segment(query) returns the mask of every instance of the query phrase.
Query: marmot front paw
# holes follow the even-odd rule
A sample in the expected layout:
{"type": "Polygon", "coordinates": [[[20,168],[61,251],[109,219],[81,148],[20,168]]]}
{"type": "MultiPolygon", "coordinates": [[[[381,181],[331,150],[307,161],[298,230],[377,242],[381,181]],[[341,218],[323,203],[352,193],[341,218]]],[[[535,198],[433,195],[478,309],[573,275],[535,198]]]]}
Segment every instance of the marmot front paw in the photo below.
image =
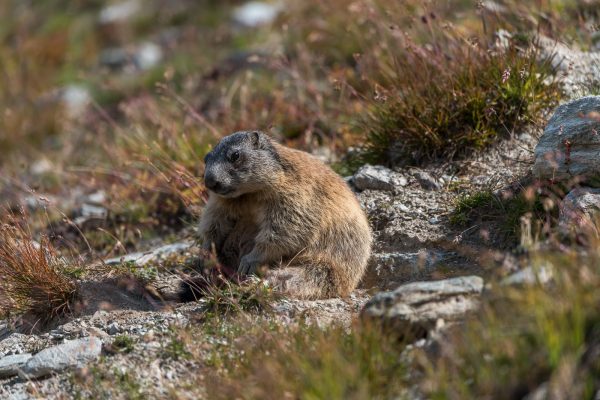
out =
{"type": "Polygon", "coordinates": [[[259,264],[259,262],[248,255],[245,255],[240,261],[240,263],[238,269],[238,274],[243,276],[246,275],[250,275],[255,274],[258,268],[259,264]]]}

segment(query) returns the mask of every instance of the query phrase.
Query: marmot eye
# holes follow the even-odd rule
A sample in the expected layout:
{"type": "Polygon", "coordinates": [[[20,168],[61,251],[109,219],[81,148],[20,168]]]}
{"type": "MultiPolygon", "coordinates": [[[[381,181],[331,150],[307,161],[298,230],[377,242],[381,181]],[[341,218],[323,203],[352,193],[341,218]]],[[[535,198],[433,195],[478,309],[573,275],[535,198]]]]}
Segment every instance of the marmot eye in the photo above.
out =
{"type": "Polygon", "coordinates": [[[231,154],[229,158],[231,162],[234,162],[238,160],[240,155],[241,154],[237,151],[236,151],[232,153],[231,154]]]}

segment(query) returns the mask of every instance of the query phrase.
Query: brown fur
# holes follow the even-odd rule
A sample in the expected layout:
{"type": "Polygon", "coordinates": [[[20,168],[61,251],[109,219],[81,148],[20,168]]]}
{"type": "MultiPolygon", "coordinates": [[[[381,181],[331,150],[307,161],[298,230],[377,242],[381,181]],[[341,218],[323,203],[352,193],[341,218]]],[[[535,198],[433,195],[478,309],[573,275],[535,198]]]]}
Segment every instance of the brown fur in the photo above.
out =
{"type": "Polygon", "coordinates": [[[355,289],[364,273],[370,253],[372,238],[368,221],[355,196],[343,180],[325,164],[307,153],[291,149],[275,143],[261,133],[261,140],[267,141],[281,168],[272,174],[266,183],[255,190],[232,198],[223,197],[211,192],[200,223],[200,229],[206,248],[215,247],[220,262],[236,269],[241,273],[251,273],[262,267],[268,267],[267,278],[281,290],[294,297],[310,299],[346,296],[355,289]]]}

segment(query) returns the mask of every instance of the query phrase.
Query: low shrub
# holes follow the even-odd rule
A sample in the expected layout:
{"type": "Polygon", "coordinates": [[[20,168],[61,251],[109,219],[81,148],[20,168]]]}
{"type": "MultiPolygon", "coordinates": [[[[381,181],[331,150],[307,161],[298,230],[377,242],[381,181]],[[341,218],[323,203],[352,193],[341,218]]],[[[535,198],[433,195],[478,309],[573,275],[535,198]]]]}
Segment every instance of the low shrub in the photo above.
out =
{"type": "Polygon", "coordinates": [[[0,228],[0,315],[9,316],[16,316],[27,313],[42,321],[47,321],[52,318],[68,312],[78,293],[75,284],[63,275],[60,270],[67,264],[43,238],[40,244],[33,241],[31,234],[24,228],[14,225],[2,224],[0,228]]]}
{"type": "Polygon", "coordinates": [[[419,45],[406,39],[405,50],[396,57],[393,71],[384,84],[378,87],[378,92],[362,125],[367,133],[364,157],[370,161],[381,162],[392,165],[419,164],[440,159],[452,159],[486,147],[502,138],[507,138],[524,127],[540,122],[540,118],[559,98],[558,86],[553,80],[553,72],[547,60],[540,62],[535,51],[525,51],[513,46],[505,50],[492,51],[483,45],[475,45],[451,36],[443,45],[419,45]]]}

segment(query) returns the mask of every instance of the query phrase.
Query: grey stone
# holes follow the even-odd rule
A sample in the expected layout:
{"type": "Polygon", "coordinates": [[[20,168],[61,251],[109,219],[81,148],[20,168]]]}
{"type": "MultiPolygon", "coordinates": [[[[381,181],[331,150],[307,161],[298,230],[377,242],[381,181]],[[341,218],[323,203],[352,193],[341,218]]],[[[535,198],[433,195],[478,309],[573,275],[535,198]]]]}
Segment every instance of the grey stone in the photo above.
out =
{"type": "Polygon", "coordinates": [[[534,390],[522,399],[525,400],[545,400],[551,398],[553,398],[549,396],[549,387],[548,382],[544,382],[534,390]]]}
{"type": "Polygon", "coordinates": [[[143,42],[136,50],[133,59],[138,68],[142,70],[147,70],[152,68],[158,64],[162,60],[163,56],[163,52],[160,46],[154,43],[150,42],[143,42]]]}
{"type": "Polygon", "coordinates": [[[109,324],[107,328],[109,335],[114,335],[118,334],[121,330],[121,329],[118,323],[114,322],[110,324],[109,324]]]}
{"type": "Polygon", "coordinates": [[[101,10],[98,19],[101,24],[109,24],[121,22],[125,21],[129,19],[140,11],[142,6],[141,2],[138,0],[129,0],[114,4],[112,4],[107,6],[101,10]]]}
{"type": "Polygon", "coordinates": [[[106,217],[108,212],[106,208],[86,203],[82,205],[80,212],[82,217],[87,218],[100,218],[102,219],[106,217]]]}
{"type": "Polygon", "coordinates": [[[382,166],[373,166],[368,164],[361,167],[356,173],[353,178],[353,182],[355,187],[360,190],[384,190],[391,191],[398,187],[406,186],[408,182],[406,178],[400,174],[382,166]]]}
{"type": "Polygon", "coordinates": [[[600,53],[596,52],[585,52],[573,47],[569,47],[550,38],[542,36],[538,38],[538,44],[540,48],[540,55],[542,59],[549,59],[556,70],[560,72],[559,76],[566,94],[572,98],[583,95],[589,94],[589,89],[600,84],[600,53]]]}
{"type": "Polygon", "coordinates": [[[600,51],[600,30],[596,30],[598,31],[593,32],[590,38],[596,51],[600,51]]]}
{"type": "Polygon", "coordinates": [[[96,337],[87,337],[78,340],[68,341],[63,344],[45,349],[35,355],[24,365],[19,373],[24,378],[36,378],[44,376],[70,368],[82,367],[99,357],[102,349],[102,343],[100,339],[96,337]]]}
{"type": "Polygon", "coordinates": [[[19,354],[7,356],[1,359],[0,360],[0,378],[4,378],[12,376],[17,375],[20,368],[33,356],[27,352],[26,354],[19,354]]]}
{"type": "Polygon", "coordinates": [[[600,96],[587,96],[569,102],[558,107],[548,123],[535,149],[533,173],[539,179],[565,183],[574,178],[583,178],[595,185],[600,173],[600,120],[600,96]]]}
{"type": "Polygon", "coordinates": [[[0,320],[0,339],[1,341],[4,337],[8,337],[10,335],[11,331],[9,324],[6,320],[0,320]]]}
{"type": "Polygon", "coordinates": [[[523,285],[539,283],[541,284],[545,284],[549,282],[553,279],[553,274],[551,266],[545,266],[535,267],[529,266],[508,276],[500,282],[504,285],[523,285]]]}
{"type": "Polygon", "coordinates": [[[56,167],[46,158],[42,158],[32,163],[29,169],[32,175],[43,175],[52,171],[56,167]]]}
{"type": "Polygon", "coordinates": [[[105,203],[107,198],[106,193],[104,190],[99,190],[95,192],[88,195],[86,199],[86,202],[90,204],[97,205],[101,205],[105,203]]]}
{"type": "Polygon", "coordinates": [[[99,63],[104,66],[109,68],[116,69],[123,68],[129,61],[130,57],[126,50],[121,48],[108,48],[101,51],[99,57],[99,63]]]}
{"type": "Polygon", "coordinates": [[[84,203],[81,207],[79,211],[80,215],[73,220],[74,223],[79,226],[85,226],[91,228],[96,225],[99,225],[108,215],[108,211],[106,208],[92,204],[84,203]]]}
{"type": "Polygon", "coordinates": [[[572,189],[562,201],[559,207],[559,228],[560,232],[567,235],[569,234],[591,232],[595,231],[597,222],[600,217],[600,189],[595,189],[586,187],[572,189]]]}
{"type": "Polygon", "coordinates": [[[92,97],[88,89],[82,85],[71,84],[66,86],[62,90],[62,100],[66,108],[67,114],[72,118],[78,117],[84,113],[90,103],[91,103],[92,97]]]}
{"type": "Polygon", "coordinates": [[[458,320],[467,313],[476,310],[479,305],[479,296],[483,289],[484,283],[483,279],[477,276],[468,276],[437,281],[416,282],[403,285],[393,291],[378,293],[366,304],[362,312],[364,318],[381,320],[385,325],[390,325],[399,331],[406,334],[423,335],[435,328],[438,320],[451,321],[458,320]]]}
{"type": "Polygon", "coordinates": [[[258,1],[250,1],[235,9],[233,13],[233,18],[235,22],[246,27],[255,27],[271,23],[277,16],[281,10],[281,5],[258,1]]]}
{"type": "Polygon", "coordinates": [[[424,190],[438,190],[442,188],[442,184],[428,172],[421,170],[413,170],[412,173],[413,176],[421,186],[424,190]]]}

